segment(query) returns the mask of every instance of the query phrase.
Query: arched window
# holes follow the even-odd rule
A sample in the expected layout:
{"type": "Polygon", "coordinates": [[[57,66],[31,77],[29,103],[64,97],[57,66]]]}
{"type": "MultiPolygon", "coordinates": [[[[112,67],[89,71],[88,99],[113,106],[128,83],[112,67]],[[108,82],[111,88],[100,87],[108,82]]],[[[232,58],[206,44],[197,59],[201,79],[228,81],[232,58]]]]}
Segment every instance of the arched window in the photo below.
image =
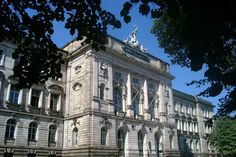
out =
{"type": "Polygon", "coordinates": [[[78,129],[76,128],[74,128],[72,134],[72,144],[73,146],[78,145],[78,129]]]}
{"type": "Polygon", "coordinates": [[[104,100],[104,94],[105,84],[103,83],[101,83],[99,87],[99,94],[100,100],[104,100]]]}
{"type": "Polygon", "coordinates": [[[170,135],[169,139],[170,143],[170,149],[173,149],[173,135],[170,135]]]}
{"type": "Polygon", "coordinates": [[[29,125],[28,134],[28,140],[31,141],[35,141],[36,139],[37,125],[37,123],[33,122],[32,121],[29,125]]]}
{"type": "Polygon", "coordinates": [[[118,142],[119,153],[118,151],[119,155],[120,156],[124,156],[125,144],[125,135],[123,130],[121,129],[119,129],[118,132],[118,139],[117,144],[118,142]]]}
{"type": "Polygon", "coordinates": [[[139,115],[139,109],[140,95],[138,92],[139,91],[134,90],[132,93],[132,107],[134,111],[134,116],[139,115]]]}
{"type": "Polygon", "coordinates": [[[115,114],[117,112],[122,112],[123,111],[122,104],[122,92],[121,88],[117,87],[115,87],[113,91],[113,95],[114,105],[114,110],[115,114]]]}
{"type": "Polygon", "coordinates": [[[200,148],[199,144],[199,140],[196,140],[196,149],[198,152],[200,148]]]}
{"type": "Polygon", "coordinates": [[[139,156],[142,157],[143,155],[143,135],[141,131],[139,131],[138,134],[138,142],[139,156]]]}
{"type": "Polygon", "coordinates": [[[157,157],[158,157],[162,156],[163,144],[163,139],[161,138],[163,138],[160,131],[156,133],[155,134],[155,144],[157,155],[157,157]]]}
{"type": "Polygon", "coordinates": [[[50,125],[49,129],[48,142],[51,143],[55,143],[56,130],[57,130],[55,125],[50,125]]]}
{"type": "Polygon", "coordinates": [[[190,149],[193,150],[193,140],[190,140],[190,149]]]}
{"type": "Polygon", "coordinates": [[[5,137],[7,139],[13,139],[14,137],[15,130],[16,126],[16,120],[12,119],[9,119],[7,122],[6,126],[5,137]]]}
{"type": "Polygon", "coordinates": [[[107,129],[103,127],[101,129],[101,145],[106,145],[107,137],[107,129]]]}

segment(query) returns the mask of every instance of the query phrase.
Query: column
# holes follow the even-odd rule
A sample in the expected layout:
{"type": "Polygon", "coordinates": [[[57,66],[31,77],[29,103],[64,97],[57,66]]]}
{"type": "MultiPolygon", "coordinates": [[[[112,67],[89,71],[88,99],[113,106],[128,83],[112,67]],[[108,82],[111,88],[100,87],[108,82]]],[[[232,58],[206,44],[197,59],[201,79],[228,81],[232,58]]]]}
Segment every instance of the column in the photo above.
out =
{"type": "Polygon", "coordinates": [[[107,91],[108,97],[107,95],[108,103],[108,112],[113,113],[114,113],[114,105],[112,99],[113,101],[113,72],[112,65],[108,64],[108,86],[109,90],[107,91]]]}
{"type": "Polygon", "coordinates": [[[164,90],[163,92],[164,87],[162,86],[164,86],[163,82],[160,82],[159,87],[159,92],[158,90],[159,94],[159,110],[160,116],[159,114],[160,120],[160,122],[165,122],[166,120],[165,108],[164,103],[164,90]]]}
{"type": "Polygon", "coordinates": [[[6,101],[8,102],[10,98],[10,96],[11,84],[9,82],[7,90],[6,101]]]}
{"type": "Polygon", "coordinates": [[[57,104],[57,111],[60,111],[61,110],[61,106],[62,96],[60,93],[57,104]]]}
{"type": "Polygon", "coordinates": [[[131,87],[131,75],[132,74],[128,73],[127,78],[127,116],[129,117],[133,117],[133,113],[134,115],[132,108],[132,102],[131,98],[132,100],[131,87]]]}
{"type": "Polygon", "coordinates": [[[150,118],[150,114],[148,112],[150,105],[149,107],[148,96],[148,83],[146,79],[145,79],[143,88],[144,96],[144,105],[143,103],[144,111],[144,116],[145,120],[151,119],[150,118]]]}
{"type": "Polygon", "coordinates": [[[28,101],[28,105],[31,105],[31,101],[32,93],[32,88],[30,88],[29,93],[28,101]]]}
{"type": "Polygon", "coordinates": [[[127,94],[127,89],[126,85],[123,85],[122,88],[122,106],[123,112],[126,112],[127,110],[126,106],[127,94]]]}
{"type": "Polygon", "coordinates": [[[174,112],[174,107],[173,92],[171,86],[169,88],[169,104],[168,109],[169,113],[167,114],[171,117],[167,118],[169,119],[169,122],[174,123],[174,118],[172,118],[172,116],[174,112]]]}
{"type": "Polygon", "coordinates": [[[43,91],[41,91],[40,94],[40,96],[38,104],[38,108],[42,108],[43,100],[43,91]]]}
{"type": "Polygon", "coordinates": [[[19,92],[18,98],[18,102],[16,103],[21,104],[22,104],[23,96],[23,90],[22,88],[19,92]]]}
{"type": "Polygon", "coordinates": [[[47,108],[45,109],[50,109],[50,104],[51,96],[51,92],[49,91],[48,97],[48,101],[47,108]]]}

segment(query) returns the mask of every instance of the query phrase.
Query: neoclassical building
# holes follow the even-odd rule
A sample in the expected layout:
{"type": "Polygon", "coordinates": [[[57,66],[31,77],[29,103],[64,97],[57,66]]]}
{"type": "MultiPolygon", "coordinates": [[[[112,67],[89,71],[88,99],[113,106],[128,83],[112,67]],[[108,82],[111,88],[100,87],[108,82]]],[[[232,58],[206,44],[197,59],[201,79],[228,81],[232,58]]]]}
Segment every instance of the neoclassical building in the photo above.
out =
{"type": "Polygon", "coordinates": [[[213,105],[209,102],[191,95],[172,89],[172,81],[175,77],[171,75],[168,63],[150,54],[138,42],[136,38],[137,28],[124,42],[108,35],[106,50],[94,51],[90,45],[81,45],[81,42],[74,40],[64,46],[61,51],[65,57],[65,63],[62,67],[63,77],[59,79],[50,79],[44,84],[33,85],[30,89],[19,89],[14,85],[18,82],[12,78],[14,64],[17,62],[10,56],[16,47],[9,42],[0,42],[0,156],[29,157],[66,157],[89,156],[118,156],[133,157],[142,156],[146,157],[179,156],[214,156],[215,152],[209,145],[209,136],[212,126],[211,120],[213,113],[213,105]]]}

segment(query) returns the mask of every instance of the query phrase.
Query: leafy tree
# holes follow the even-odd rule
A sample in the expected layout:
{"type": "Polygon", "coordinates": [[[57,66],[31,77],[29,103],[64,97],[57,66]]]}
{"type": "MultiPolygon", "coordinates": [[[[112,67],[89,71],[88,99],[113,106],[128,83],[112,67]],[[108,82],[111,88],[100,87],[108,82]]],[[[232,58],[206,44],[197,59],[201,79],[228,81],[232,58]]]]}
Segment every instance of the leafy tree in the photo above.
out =
{"type": "Polygon", "coordinates": [[[197,71],[201,70],[204,64],[207,66],[203,79],[189,83],[188,85],[196,84],[197,86],[208,85],[208,88],[199,94],[205,96],[215,96],[221,93],[224,88],[229,92],[224,99],[221,99],[221,105],[219,110],[219,114],[228,114],[236,110],[236,9],[233,4],[233,0],[227,0],[223,2],[217,1],[208,1],[200,2],[196,0],[157,0],[159,1],[149,0],[145,1],[141,0],[130,0],[129,2],[125,3],[120,15],[124,17],[124,21],[129,22],[131,18],[128,14],[133,5],[139,4],[139,12],[144,15],[151,14],[151,18],[155,18],[154,24],[151,32],[156,36],[160,45],[170,57],[173,64],[177,64],[186,67],[191,68],[192,71],[197,71]]]}
{"type": "Polygon", "coordinates": [[[210,143],[219,153],[220,154],[227,157],[227,156],[229,157],[236,156],[236,120],[235,118],[223,117],[218,117],[214,123],[213,131],[212,132],[210,138],[210,143]]]}
{"type": "Polygon", "coordinates": [[[61,53],[58,53],[58,49],[51,39],[53,32],[53,22],[65,22],[65,28],[69,29],[71,35],[77,33],[77,39],[80,40],[85,36],[86,36],[84,43],[89,43],[96,49],[104,47],[102,47],[106,40],[107,30],[107,26],[110,25],[116,28],[120,28],[121,26],[120,22],[116,19],[114,15],[102,9],[100,5],[102,1],[98,0],[0,0],[0,40],[9,40],[14,42],[18,47],[13,54],[13,58],[15,59],[19,58],[19,63],[14,69],[14,77],[19,80],[19,85],[21,88],[28,87],[35,83],[44,82],[49,78],[54,77],[60,77],[62,76],[60,67],[63,62],[61,53]]]}
{"type": "MultiPolygon", "coordinates": [[[[200,2],[196,0],[127,0],[120,13],[126,23],[129,23],[131,19],[129,12],[134,5],[139,5],[139,11],[143,16],[151,15],[151,18],[156,19],[151,32],[156,36],[161,46],[170,57],[173,63],[190,68],[194,71],[201,70],[204,63],[208,68],[205,72],[205,76],[202,80],[190,82],[199,86],[207,84],[211,85],[206,90],[200,93],[200,95],[211,96],[216,96],[224,89],[228,90],[228,95],[223,99],[219,114],[227,114],[236,110],[236,64],[235,29],[236,11],[234,5],[233,0],[227,0],[223,2],[210,0],[205,2],[200,2]]],[[[109,25],[120,29],[121,24],[112,13],[106,11],[101,8],[101,0],[8,0],[2,0],[0,3],[0,40],[12,40],[19,46],[13,54],[13,58],[20,58],[20,62],[14,69],[14,75],[19,81],[20,87],[30,87],[33,83],[44,82],[49,78],[54,76],[61,77],[60,66],[63,63],[61,54],[57,52],[58,49],[51,39],[53,32],[53,21],[65,22],[65,28],[69,29],[72,35],[77,33],[77,39],[81,40],[85,35],[86,39],[83,43],[89,43],[96,49],[102,48],[106,40],[107,28],[109,25]]]]}

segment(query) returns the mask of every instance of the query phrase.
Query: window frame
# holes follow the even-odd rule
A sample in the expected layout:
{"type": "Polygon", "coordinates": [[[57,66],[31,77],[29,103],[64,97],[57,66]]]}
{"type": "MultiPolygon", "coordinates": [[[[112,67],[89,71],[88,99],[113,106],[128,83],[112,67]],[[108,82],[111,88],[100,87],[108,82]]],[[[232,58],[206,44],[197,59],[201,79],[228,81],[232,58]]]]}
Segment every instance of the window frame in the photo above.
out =
{"type": "Polygon", "coordinates": [[[79,136],[78,129],[79,128],[75,127],[72,132],[72,146],[77,146],[79,141],[78,138],[79,136]]]}
{"type": "Polygon", "coordinates": [[[31,95],[31,99],[30,104],[32,107],[37,108],[39,107],[40,96],[42,91],[40,91],[42,90],[32,89],[31,95]],[[38,95],[37,95],[33,92],[38,92],[38,95]]]}
{"type": "Polygon", "coordinates": [[[11,84],[9,96],[9,102],[13,104],[18,104],[19,97],[20,93],[20,89],[14,84],[11,84]]]}
{"type": "Polygon", "coordinates": [[[38,124],[36,122],[32,122],[29,124],[28,133],[28,141],[37,141],[36,138],[37,134],[38,124]]]}
{"type": "Polygon", "coordinates": [[[56,93],[51,93],[50,100],[48,101],[50,101],[49,105],[49,109],[53,111],[57,111],[58,104],[59,102],[60,94],[56,93]]]}
{"type": "Polygon", "coordinates": [[[8,119],[6,125],[5,135],[5,139],[15,139],[15,133],[17,122],[15,119],[8,119]]]}
{"type": "Polygon", "coordinates": [[[103,145],[107,145],[107,137],[108,131],[104,126],[103,128],[102,126],[101,131],[100,144],[103,145]]]}
{"type": "Polygon", "coordinates": [[[113,94],[114,107],[114,111],[115,113],[118,112],[122,112],[123,110],[123,106],[122,102],[123,104],[122,99],[122,89],[119,87],[114,87],[113,94]]]}
{"type": "Polygon", "coordinates": [[[49,126],[48,139],[48,143],[56,143],[56,137],[57,127],[53,124],[49,126]]]}
{"type": "Polygon", "coordinates": [[[144,153],[143,152],[144,148],[143,150],[144,138],[143,134],[140,130],[138,133],[138,145],[139,157],[143,157],[144,153]]]}

